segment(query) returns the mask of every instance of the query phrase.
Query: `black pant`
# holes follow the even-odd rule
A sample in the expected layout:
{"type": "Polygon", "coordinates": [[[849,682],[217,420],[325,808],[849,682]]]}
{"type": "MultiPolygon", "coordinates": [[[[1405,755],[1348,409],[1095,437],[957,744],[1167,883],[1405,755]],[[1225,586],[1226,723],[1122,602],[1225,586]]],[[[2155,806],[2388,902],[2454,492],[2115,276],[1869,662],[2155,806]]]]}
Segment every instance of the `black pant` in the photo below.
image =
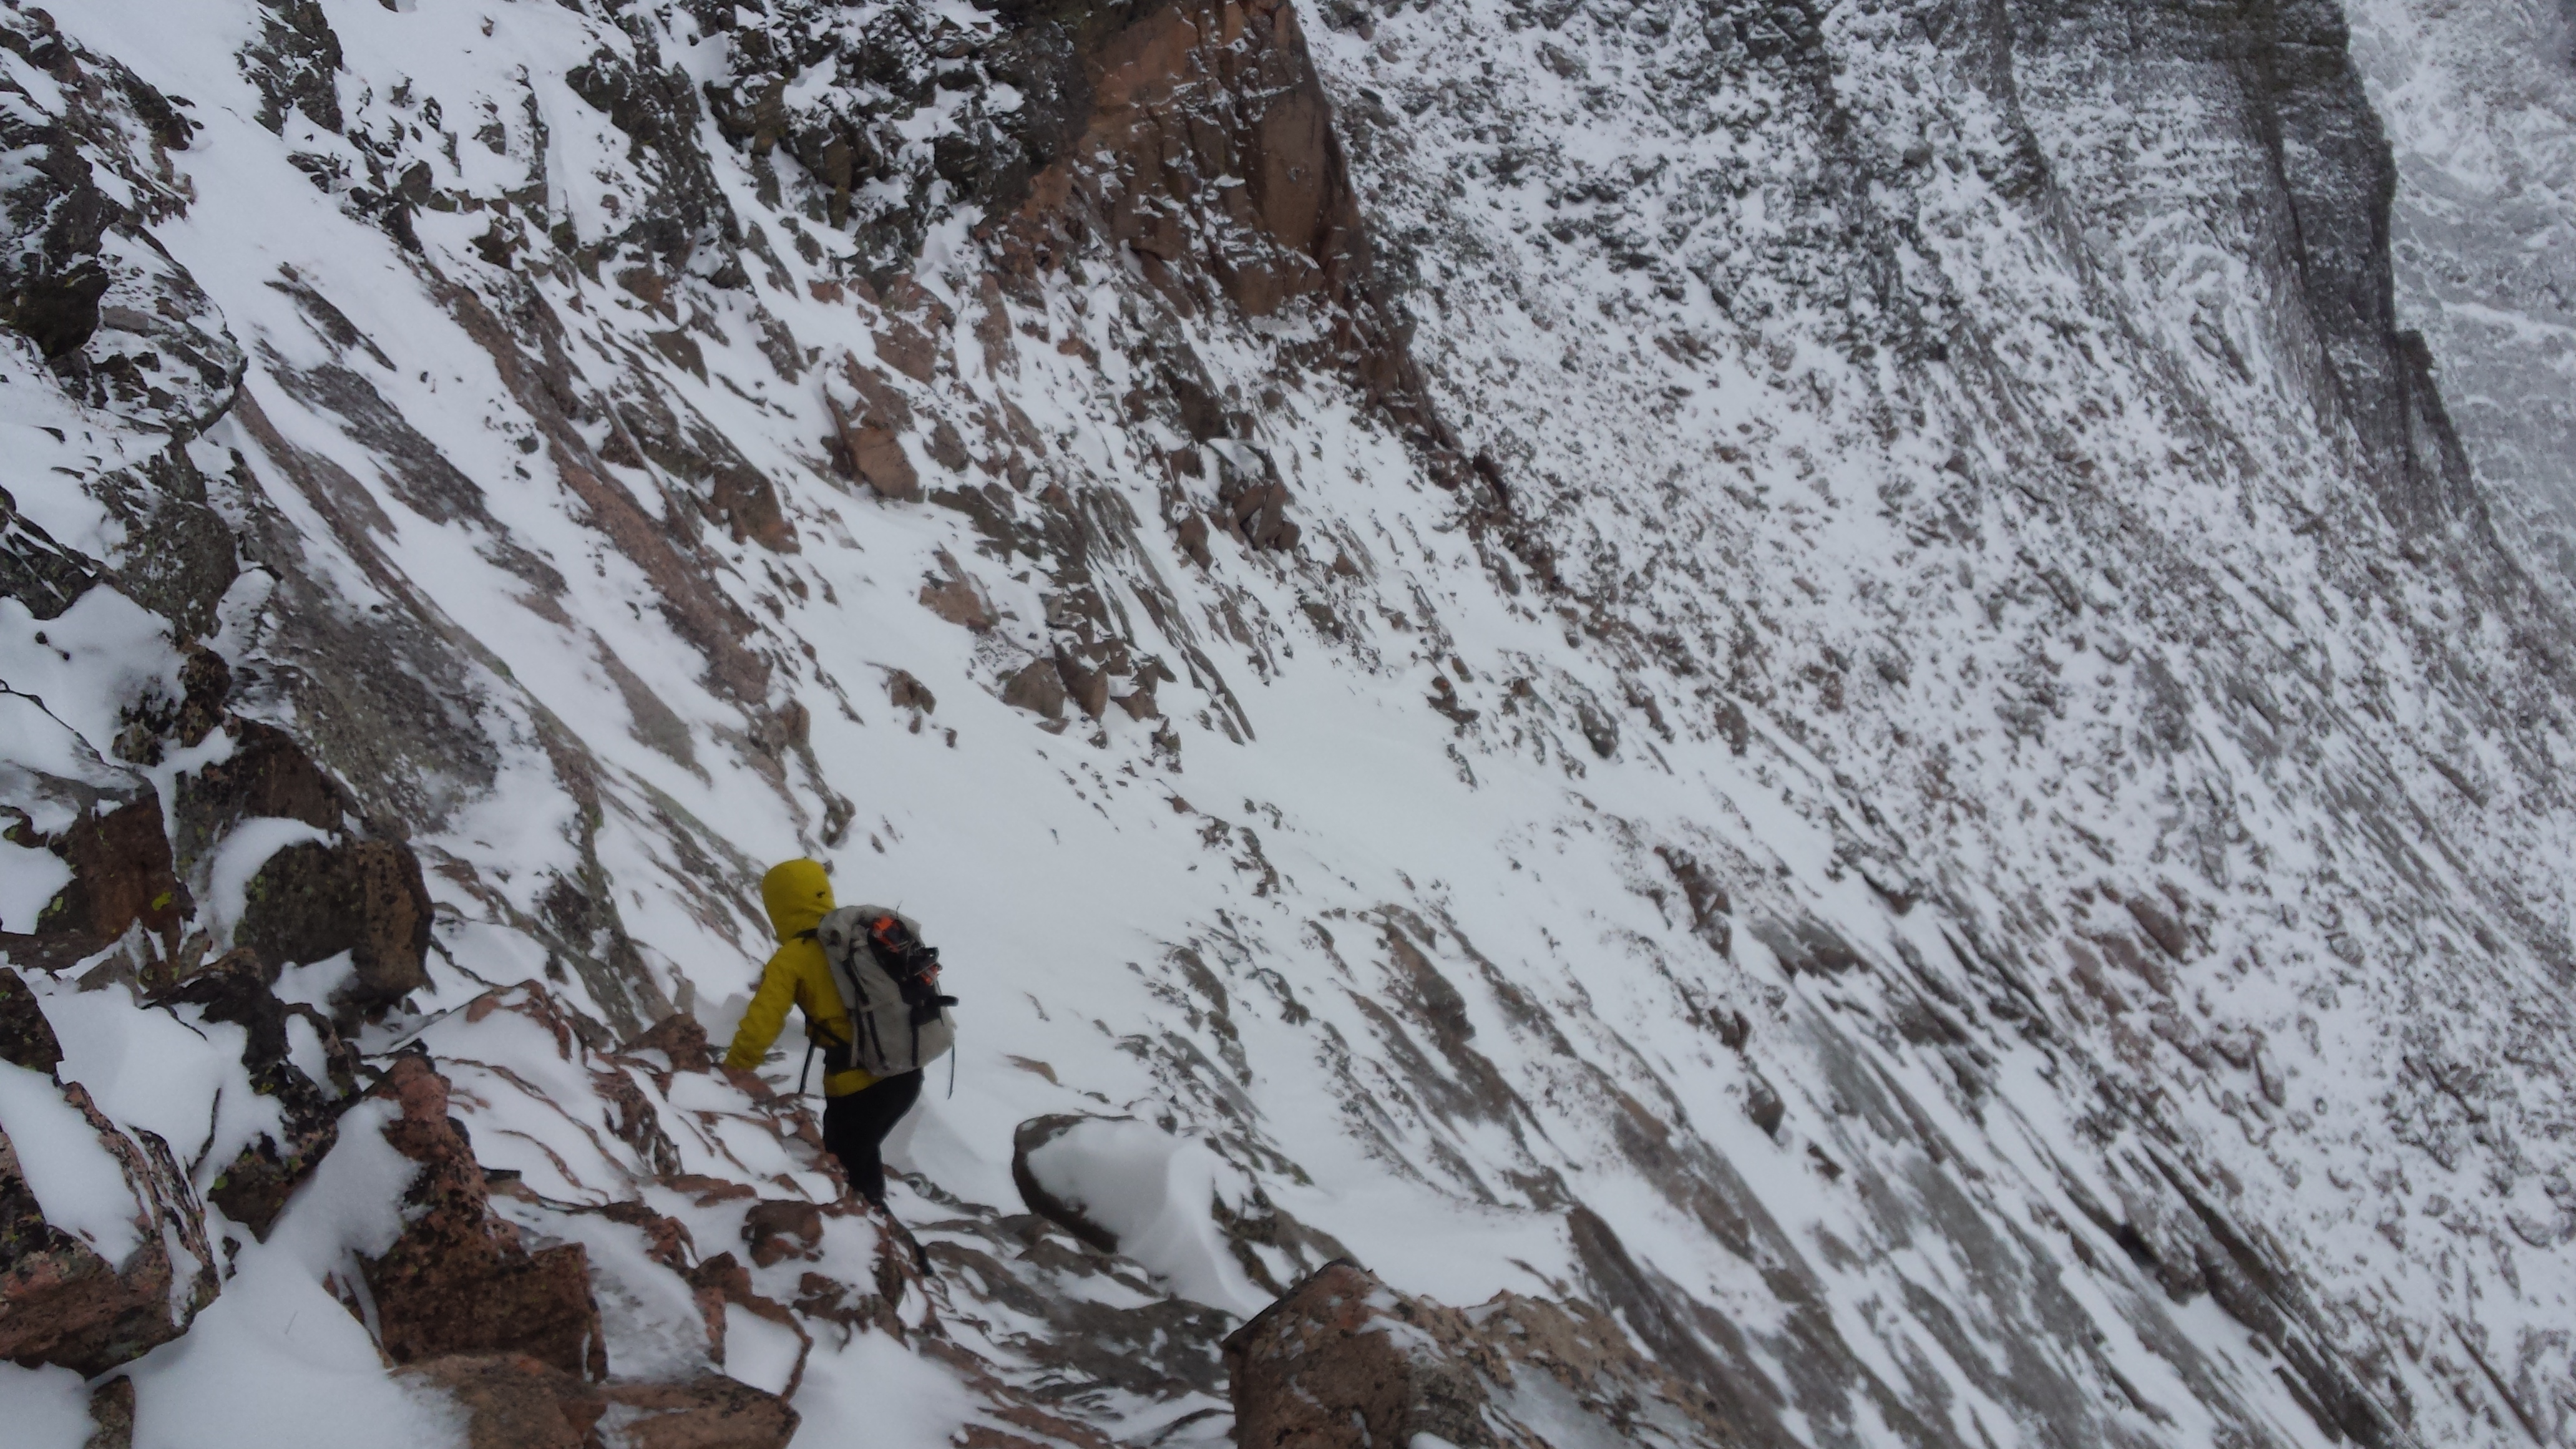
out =
{"type": "Polygon", "coordinates": [[[916,1101],[923,1086],[923,1072],[916,1070],[880,1079],[858,1092],[827,1099],[823,1122],[824,1144],[841,1162],[851,1187],[872,1203],[882,1207],[887,1189],[879,1150],[884,1139],[916,1101]]]}

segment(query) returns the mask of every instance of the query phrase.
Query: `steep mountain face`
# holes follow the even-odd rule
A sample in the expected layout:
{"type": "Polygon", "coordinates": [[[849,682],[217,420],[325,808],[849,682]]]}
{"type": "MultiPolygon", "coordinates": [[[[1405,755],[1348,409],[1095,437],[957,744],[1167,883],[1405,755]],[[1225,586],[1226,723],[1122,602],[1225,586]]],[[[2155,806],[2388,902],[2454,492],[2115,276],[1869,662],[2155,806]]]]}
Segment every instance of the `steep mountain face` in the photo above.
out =
{"type": "Polygon", "coordinates": [[[2355,59],[2389,125],[2400,177],[2391,230],[2402,314],[2423,329],[2440,364],[2445,398],[2482,477],[2491,481],[2532,552],[2563,576],[2576,562],[2567,524],[2576,485],[2576,415],[2568,384],[2576,364],[2576,276],[2565,232],[2576,187],[2576,10],[2549,2],[2458,8],[2404,3],[2354,5],[2355,59]]]}
{"type": "MultiPolygon", "coordinates": [[[[1024,4],[94,0],[52,15],[4,0],[6,536],[0,536],[0,1056],[0,1357],[37,1442],[472,1442],[1130,1444],[1431,1436],[1450,1443],[2365,1445],[2561,1442],[2576,1417],[2569,1339],[2570,620],[2516,560],[2536,516],[2484,411],[2457,434],[2434,381],[2534,367],[2465,324],[2403,332],[2390,207],[2429,133],[2402,108],[2394,158],[2336,5],[1854,1],[1024,4]],[[928,924],[963,1001],[961,1051],[896,1138],[891,1216],[842,1197],[784,1042],[759,1097],[709,1070],[768,950],[758,873],[802,852],[928,924]]],[[[2395,6],[2356,7],[2377,85],[2409,50],[2395,6]]],[[[2534,268],[2464,220],[2463,266],[2534,268]]]]}

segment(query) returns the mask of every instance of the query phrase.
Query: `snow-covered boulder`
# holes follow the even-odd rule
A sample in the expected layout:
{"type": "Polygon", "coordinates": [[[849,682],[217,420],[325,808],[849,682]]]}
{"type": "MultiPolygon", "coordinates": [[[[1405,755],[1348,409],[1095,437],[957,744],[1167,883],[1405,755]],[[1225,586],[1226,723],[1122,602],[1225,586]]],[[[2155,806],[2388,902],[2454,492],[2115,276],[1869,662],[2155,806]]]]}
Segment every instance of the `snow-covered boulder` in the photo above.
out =
{"type": "Polygon", "coordinates": [[[629,1449],[783,1449],[799,1426],[799,1414],[780,1397],[716,1375],[681,1384],[593,1384],[526,1354],[458,1354],[405,1368],[399,1378],[446,1399],[464,1418],[467,1449],[590,1449],[605,1442],[629,1449]]]}
{"type": "Polygon", "coordinates": [[[1363,1449],[1367,1446],[1443,1444],[1468,1449],[1550,1444],[1791,1442],[1759,1402],[1728,1402],[1646,1354],[1599,1311],[1507,1294],[1465,1311],[1398,1292],[1357,1264],[1337,1260],[1312,1275],[1226,1340],[1239,1449],[1363,1449]]]}
{"type": "MultiPolygon", "coordinates": [[[[0,691],[0,952],[19,964],[61,969],[109,947],[137,925],[171,945],[189,902],[173,871],[158,793],[148,778],[105,759],[34,694],[0,691]]],[[[73,631],[109,612],[85,600],[72,610],[73,631]]],[[[28,671],[12,667],[8,677],[24,680],[28,671]]],[[[58,621],[53,633],[70,632],[58,621]]],[[[113,595],[91,595],[118,604],[113,595]]]]}
{"type": "Polygon", "coordinates": [[[528,1251],[514,1226],[489,1214],[487,1181],[468,1141],[448,1114],[449,1085],[421,1054],[397,1056],[375,1091],[399,1103],[401,1115],[383,1128],[387,1140],[421,1167],[406,1195],[406,1228],[391,1248],[365,1265],[385,1352],[398,1363],[415,1363],[455,1353],[523,1352],[569,1374],[605,1376],[608,1354],[590,1288],[587,1252],[577,1243],[528,1251]]]}
{"type": "Polygon", "coordinates": [[[0,1359],[67,1366],[87,1376],[102,1373],[182,1334],[219,1289],[214,1258],[206,1242],[202,1207],[166,1143],[148,1130],[123,1131],[100,1110],[85,1087],[60,1081],[52,1071],[60,1053],[25,985],[11,973],[0,973],[0,1016],[6,1016],[11,1059],[0,1063],[0,1359]]]}
{"type": "Polygon", "coordinates": [[[1150,1269],[1181,1298],[1246,1315],[1317,1266],[1342,1256],[1342,1246],[1281,1211],[1256,1182],[1201,1139],[1172,1133],[1135,1118],[1070,1114],[1031,1119],[1015,1131],[1012,1179],[1030,1210],[1104,1253],[1122,1253],[1150,1269]]]}

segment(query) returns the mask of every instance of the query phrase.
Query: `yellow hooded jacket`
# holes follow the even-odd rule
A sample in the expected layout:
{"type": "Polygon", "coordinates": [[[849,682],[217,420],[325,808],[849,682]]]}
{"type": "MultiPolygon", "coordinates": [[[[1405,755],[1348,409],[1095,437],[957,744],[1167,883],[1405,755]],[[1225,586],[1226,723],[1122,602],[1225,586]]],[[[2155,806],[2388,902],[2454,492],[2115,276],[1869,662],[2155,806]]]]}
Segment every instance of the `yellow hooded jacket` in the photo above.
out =
{"type": "MultiPolygon", "coordinates": [[[[764,966],[760,982],[724,1059],[727,1067],[755,1070],[784,1027],[791,1002],[804,1010],[808,1036],[827,1049],[844,1041],[847,1013],[821,948],[811,933],[835,907],[831,885],[821,863],[799,858],[771,868],[762,881],[763,902],[781,945],[764,966]]],[[[863,1069],[829,1073],[823,1083],[827,1097],[842,1097],[870,1086],[877,1080],[863,1069]]]]}

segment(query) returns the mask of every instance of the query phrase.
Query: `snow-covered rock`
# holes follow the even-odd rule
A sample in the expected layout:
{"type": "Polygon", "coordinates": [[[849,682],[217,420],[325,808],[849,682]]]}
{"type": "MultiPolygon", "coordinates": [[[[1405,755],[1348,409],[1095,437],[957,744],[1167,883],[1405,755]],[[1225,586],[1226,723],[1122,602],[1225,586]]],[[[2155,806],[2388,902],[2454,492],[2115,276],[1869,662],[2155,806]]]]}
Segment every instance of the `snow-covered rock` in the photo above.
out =
{"type": "Polygon", "coordinates": [[[23,1366],[57,1364],[90,1376],[103,1373],[181,1335],[216,1292],[219,1278],[195,1195],[166,1142],[148,1131],[127,1132],[102,1112],[86,1088],[59,1080],[26,1013],[36,1009],[13,974],[5,983],[15,1051],[0,1067],[0,1239],[7,1256],[0,1268],[0,1353],[23,1366]]]}
{"type": "Polygon", "coordinates": [[[1509,1445],[1676,1444],[1781,1441],[1783,1431],[1770,1404],[1714,1392],[1687,1337],[1661,1337],[1651,1352],[1677,1355],[1678,1362],[1660,1361],[1599,1312],[1506,1294],[1464,1311],[1407,1297],[1351,1263],[1336,1261],[1304,1280],[1226,1341],[1238,1444],[1273,1449],[1287,1445],[1342,1446],[1442,1443],[1477,1449],[1509,1445]]]}
{"type": "MultiPolygon", "coordinates": [[[[2469,124],[2520,125],[2402,6],[2328,5],[1596,0],[1005,5],[91,0],[0,12],[7,336],[0,338],[0,941],[62,1049],[0,1112],[96,1112],[88,1139],[169,1143],[167,1217],[202,1223],[211,1304],[128,1367],[136,1444],[458,1442],[501,1433],[652,1436],[739,1392],[769,1434],[943,1444],[1212,1442],[1233,1426],[1218,1347],[1258,1300],[1346,1253],[1402,1302],[1568,1332],[1678,1440],[1816,1443],[2549,1443],[2575,1412],[2567,1347],[2570,632],[2563,589],[2522,571],[2536,518],[2493,408],[2433,384],[2546,370],[2547,340],[2456,306],[2414,339],[2428,253],[2390,249],[2454,95],[2469,124]],[[798,853],[926,923],[959,997],[960,1052],[892,1140],[892,1215],[846,1201],[783,1042],[762,1097],[707,1069],[770,947],[752,883],[798,853]],[[470,1321],[389,1370],[409,1302],[378,1280],[428,1219],[420,1136],[498,1260],[573,1264],[592,1304],[525,1369],[470,1321]]],[[[1590,1379],[1485,1374],[1490,1433],[1582,1443],[1590,1379]]],[[[2535,185],[2531,218],[2452,230],[2492,277],[2547,271],[2496,251],[2564,224],[2535,185]]],[[[126,1205],[36,1188],[44,1232],[113,1234],[126,1205]]],[[[78,1386],[16,1370],[50,1443],[87,1411],[78,1386]]]]}

